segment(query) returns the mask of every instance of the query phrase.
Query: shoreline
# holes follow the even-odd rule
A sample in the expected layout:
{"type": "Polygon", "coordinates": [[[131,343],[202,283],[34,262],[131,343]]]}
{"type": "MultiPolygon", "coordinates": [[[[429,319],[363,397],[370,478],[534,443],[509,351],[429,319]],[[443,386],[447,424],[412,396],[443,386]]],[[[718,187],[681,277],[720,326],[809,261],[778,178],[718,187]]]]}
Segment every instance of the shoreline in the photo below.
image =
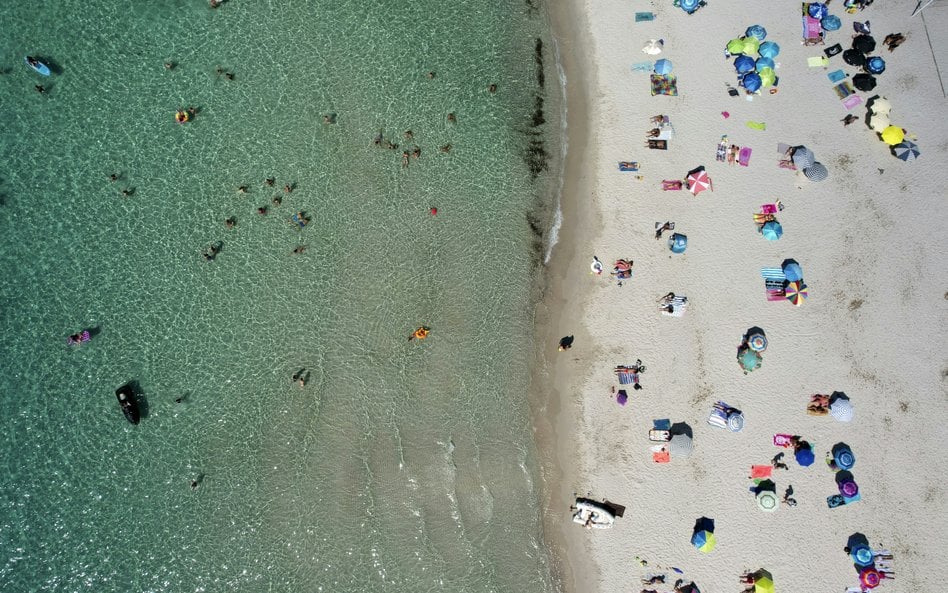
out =
{"type": "Polygon", "coordinates": [[[556,51],[558,74],[565,73],[564,116],[566,150],[560,156],[563,162],[558,211],[560,218],[555,229],[556,243],[549,247],[540,278],[539,295],[534,314],[536,357],[531,374],[530,402],[533,415],[536,449],[541,472],[542,524],[544,539],[548,545],[553,578],[558,590],[567,593],[586,589],[586,584],[599,581],[598,569],[590,565],[582,531],[571,530],[572,522],[566,521],[574,484],[578,484],[582,469],[570,463],[570,443],[576,439],[576,425],[572,422],[577,402],[568,394],[581,386],[570,366],[563,364],[569,354],[557,352],[557,343],[563,335],[574,335],[579,344],[590,342],[582,327],[572,327],[566,319],[573,319],[571,306],[566,300],[569,285],[577,282],[584,276],[583,267],[576,265],[587,239],[580,236],[580,229],[587,228],[592,211],[582,207],[580,194],[590,147],[595,145],[592,110],[589,94],[595,83],[594,73],[587,54],[581,51],[583,37],[588,35],[589,24],[581,0],[552,5],[548,17],[556,51]]]}

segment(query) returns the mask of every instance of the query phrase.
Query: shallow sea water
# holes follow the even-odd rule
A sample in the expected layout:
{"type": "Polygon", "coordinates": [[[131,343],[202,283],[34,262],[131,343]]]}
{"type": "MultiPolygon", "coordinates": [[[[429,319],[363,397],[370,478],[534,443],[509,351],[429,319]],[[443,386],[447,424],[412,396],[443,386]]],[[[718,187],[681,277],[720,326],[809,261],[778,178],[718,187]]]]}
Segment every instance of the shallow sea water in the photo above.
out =
{"type": "Polygon", "coordinates": [[[549,591],[554,589],[540,527],[526,388],[531,347],[530,297],[539,250],[527,216],[545,222],[555,185],[546,172],[534,181],[524,159],[530,132],[545,131],[548,152],[555,154],[557,122],[531,127],[536,93],[535,38],[547,38],[544,16],[523,3],[500,7],[485,0],[451,2],[228,2],[215,11],[199,0],[156,3],[63,0],[0,6],[6,33],[0,41],[0,202],[0,332],[0,440],[0,591],[549,591]],[[138,382],[148,411],[139,426],[125,423],[112,392],[130,379],[138,382]],[[23,66],[25,53],[50,59],[56,74],[44,80],[23,66]],[[83,328],[98,328],[91,343],[67,348],[64,337],[83,328]],[[200,111],[187,125],[174,124],[174,110],[194,106],[200,111]],[[219,240],[223,249],[214,262],[202,261],[201,250],[219,240]],[[393,152],[372,144],[380,130],[401,148],[393,152]],[[423,323],[433,332],[423,343],[405,339],[423,323]],[[403,169],[400,152],[418,145],[422,154],[403,169]],[[312,219],[301,231],[288,221],[300,210],[312,219]],[[287,182],[296,186],[277,207],[270,202],[287,182]],[[302,390],[289,379],[304,367],[310,382],[302,390]]]}

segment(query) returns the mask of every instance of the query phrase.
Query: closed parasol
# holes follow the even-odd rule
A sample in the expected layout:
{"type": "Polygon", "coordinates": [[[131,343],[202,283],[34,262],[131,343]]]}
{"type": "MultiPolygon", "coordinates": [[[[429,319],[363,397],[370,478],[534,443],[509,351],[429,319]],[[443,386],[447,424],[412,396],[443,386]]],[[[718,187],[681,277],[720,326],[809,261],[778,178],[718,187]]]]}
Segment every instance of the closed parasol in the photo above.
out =
{"type": "Polygon", "coordinates": [[[692,438],[686,434],[674,434],[668,443],[668,451],[672,456],[686,457],[690,456],[693,446],[692,438]]]}
{"type": "Polygon", "coordinates": [[[764,41],[767,35],[766,29],[762,25],[756,24],[758,25],[753,25],[747,28],[745,32],[745,37],[753,37],[760,41],[764,41]]]}
{"type": "Polygon", "coordinates": [[[689,191],[696,196],[703,191],[709,189],[713,190],[712,183],[704,167],[700,167],[688,173],[686,179],[689,191]]]}
{"type": "Polygon", "coordinates": [[[804,169],[804,176],[811,181],[816,182],[822,181],[828,178],[828,171],[824,165],[819,162],[815,162],[811,167],[804,169]]]}
{"type": "Polygon", "coordinates": [[[737,72],[741,74],[753,71],[755,68],[755,61],[752,57],[745,55],[739,55],[734,62],[734,66],[737,72]]]}
{"type": "Polygon", "coordinates": [[[776,494],[772,491],[768,490],[763,490],[757,494],[756,500],[757,504],[760,509],[768,512],[772,512],[776,511],[779,505],[779,501],[776,494]]]}
{"type": "Polygon", "coordinates": [[[776,58],[780,51],[780,45],[772,41],[767,41],[760,44],[758,51],[760,56],[770,59],[776,58]]]}
{"type": "Polygon", "coordinates": [[[852,80],[853,86],[858,90],[865,92],[872,91],[877,85],[875,77],[867,73],[859,73],[854,76],[852,80]]]}
{"type": "Polygon", "coordinates": [[[814,153],[806,147],[801,145],[801,146],[794,147],[791,159],[794,165],[800,169],[805,169],[811,166],[816,162],[814,153]]]}
{"type": "Polygon", "coordinates": [[[876,42],[872,36],[863,34],[853,38],[852,48],[864,54],[870,54],[876,47],[876,42]]]}
{"type": "Polygon", "coordinates": [[[795,306],[800,306],[808,296],[808,290],[805,284],[800,281],[793,282],[789,282],[785,289],[786,298],[795,306]]]}
{"type": "Polygon", "coordinates": [[[899,144],[904,140],[904,132],[899,126],[890,125],[881,132],[881,137],[883,141],[892,146],[899,144]]]}
{"type": "Polygon", "coordinates": [[[783,233],[782,225],[778,222],[773,220],[763,224],[761,228],[761,232],[765,239],[771,241],[775,241],[780,239],[783,233]]]}
{"type": "Polygon", "coordinates": [[[892,147],[896,157],[904,161],[912,161],[916,159],[920,156],[920,151],[915,143],[908,141],[904,141],[892,147]]]}
{"type": "Polygon", "coordinates": [[[666,59],[661,59],[655,62],[654,69],[655,73],[663,75],[668,74],[672,71],[673,65],[671,61],[666,59]]]}
{"type": "Polygon", "coordinates": [[[875,114],[870,117],[869,122],[869,127],[878,133],[880,133],[886,128],[890,126],[890,122],[889,118],[887,114],[875,114]]]}

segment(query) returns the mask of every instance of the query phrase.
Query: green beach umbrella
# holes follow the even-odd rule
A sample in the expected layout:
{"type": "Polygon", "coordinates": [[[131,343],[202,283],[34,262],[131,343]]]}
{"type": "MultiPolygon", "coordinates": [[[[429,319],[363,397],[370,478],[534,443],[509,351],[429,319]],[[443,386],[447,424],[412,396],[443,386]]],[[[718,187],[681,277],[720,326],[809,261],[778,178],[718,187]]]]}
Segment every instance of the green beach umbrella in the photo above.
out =
{"type": "Polygon", "coordinates": [[[776,80],[775,71],[771,68],[768,67],[761,69],[758,73],[761,79],[762,86],[767,87],[772,86],[776,80]]]}
{"type": "Polygon", "coordinates": [[[745,55],[757,56],[756,55],[760,46],[760,41],[753,37],[748,37],[743,40],[743,45],[742,50],[745,55]]]}
{"type": "Polygon", "coordinates": [[[745,348],[739,353],[738,358],[739,363],[746,373],[761,367],[762,359],[759,353],[749,348],[745,348]]]}
{"type": "Polygon", "coordinates": [[[708,553],[713,550],[716,545],[716,540],[715,536],[712,532],[705,530],[694,532],[692,539],[692,544],[700,551],[704,553],[708,553]]]}
{"type": "Polygon", "coordinates": [[[744,39],[740,38],[736,38],[729,41],[726,47],[728,53],[735,55],[742,54],[744,50],[744,39]]]}

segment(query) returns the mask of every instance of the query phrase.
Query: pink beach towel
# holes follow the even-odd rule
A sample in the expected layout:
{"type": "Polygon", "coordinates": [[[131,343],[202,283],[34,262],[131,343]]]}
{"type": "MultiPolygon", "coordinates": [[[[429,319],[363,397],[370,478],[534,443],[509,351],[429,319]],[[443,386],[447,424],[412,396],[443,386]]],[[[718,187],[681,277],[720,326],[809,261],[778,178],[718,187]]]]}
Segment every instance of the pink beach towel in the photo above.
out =
{"type": "Polygon", "coordinates": [[[794,435],[784,434],[775,434],[773,437],[773,442],[774,446],[785,448],[789,448],[791,445],[791,440],[794,435]]]}
{"type": "Polygon", "coordinates": [[[847,110],[851,110],[862,103],[862,98],[858,95],[851,95],[843,101],[843,105],[845,106],[847,110]]]}
{"type": "Polygon", "coordinates": [[[776,203],[766,204],[761,205],[761,214],[776,214],[778,211],[778,207],[776,203]]]}
{"type": "Polygon", "coordinates": [[[773,466],[769,465],[753,465],[751,468],[751,479],[769,478],[772,476],[773,466]]]}
{"type": "Polygon", "coordinates": [[[739,153],[738,161],[740,165],[746,167],[749,165],[749,161],[752,151],[752,149],[748,147],[742,147],[739,153]]]}

